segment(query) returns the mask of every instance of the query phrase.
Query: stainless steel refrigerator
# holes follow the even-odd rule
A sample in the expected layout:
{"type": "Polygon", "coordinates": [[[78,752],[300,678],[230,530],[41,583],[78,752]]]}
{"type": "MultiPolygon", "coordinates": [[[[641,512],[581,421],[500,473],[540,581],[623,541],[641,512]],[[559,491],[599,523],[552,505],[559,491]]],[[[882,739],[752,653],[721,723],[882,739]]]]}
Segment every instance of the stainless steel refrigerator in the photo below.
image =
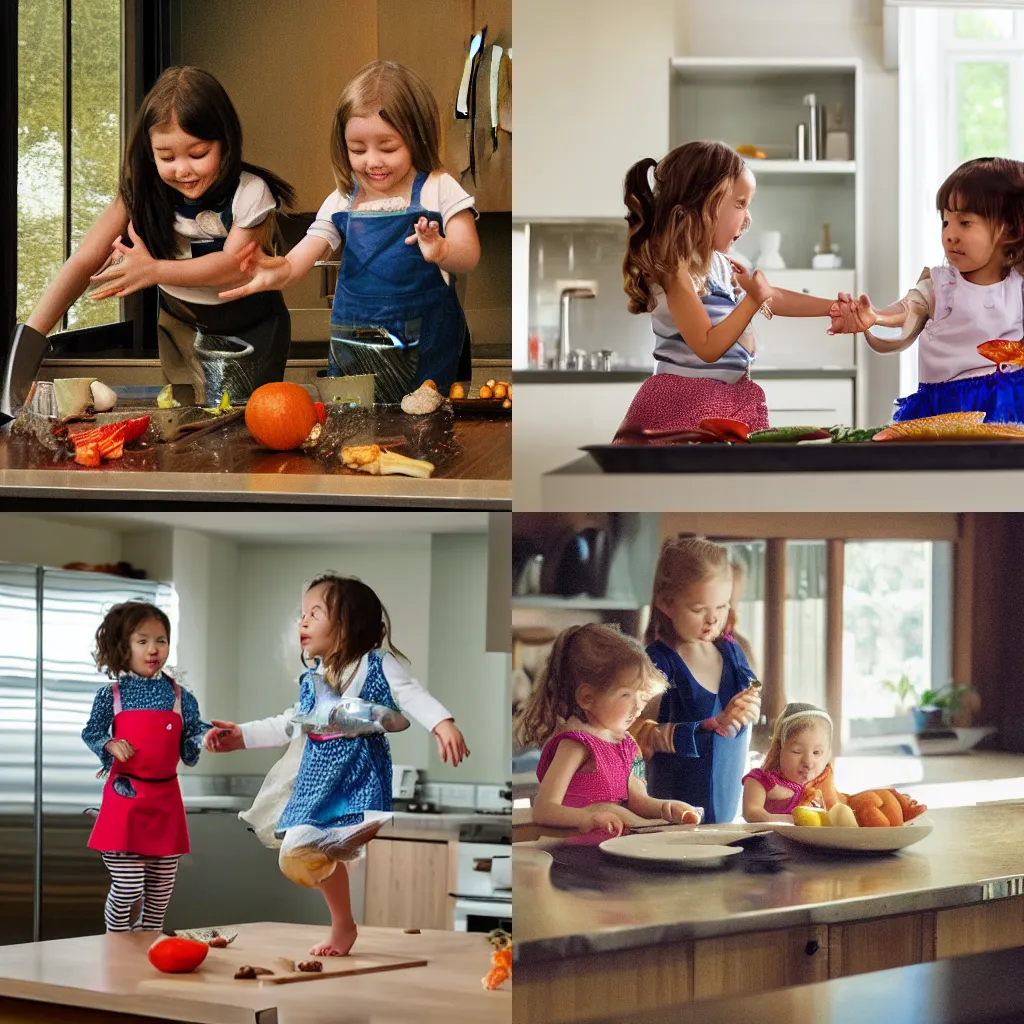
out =
{"type": "Polygon", "coordinates": [[[98,805],[103,783],[95,777],[100,763],[80,738],[96,691],[105,682],[92,661],[95,632],[108,608],[121,601],[141,598],[167,611],[172,623],[171,664],[174,659],[176,597],[171,585],[87,572],[74,572],[0,562],[0,944],[92,934],[102,930],[102,908],[110,880],[97,855],[85,846],[94,819],[84,812],[98,805]]]}

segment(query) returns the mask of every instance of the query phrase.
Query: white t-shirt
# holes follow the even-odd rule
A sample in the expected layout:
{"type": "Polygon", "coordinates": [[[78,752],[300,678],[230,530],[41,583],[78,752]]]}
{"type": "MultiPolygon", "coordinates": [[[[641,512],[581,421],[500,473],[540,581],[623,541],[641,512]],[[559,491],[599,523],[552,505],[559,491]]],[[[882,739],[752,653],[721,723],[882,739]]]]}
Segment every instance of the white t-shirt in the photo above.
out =
{"type": "MultiPolygon", "coordinates": [[[[430,733],[441,721],[453,717],[408,671],[396,657],[389,652],[383,654],[381,666],[392,695],[402,712],[416,721],[430,733]]],[[[277,716],[240,725],[246,749],[270,748],[288,745],[292,736],[292,724],[293,709],[289,709],[277,716]]],[[[368,657],[364,655],[351,683],[345,692],[345,697],[360,697],[366,680],[368,669],[368,657]]]]}
{"type": "MultiPolygon", "coordinates": [[[[474,208],[475,198],[466,192],[455,178],[443,171],[430,173],[421,188],[420,201],[424,209],[440,212],[442,219],[442,226],[446,229],[451,217],[464,210],[472,210],[475,218],[479,216],[474,208]]],[[[341,236],[331,219],[333,214],[347,210],[349,203],[349,196],[343,196],[336,190],[329,195],[320,208],[316,217],[306,233],[321,238],[329,244],[333,253],[342,243],[341,236]]],[[[376,204],[360,204],[359,209],[368,211],[375,208],[376,204]]],[[[445,282],[449,282],[449,275],[442,270],[445,282]]],[[[390,202],[387,209],[395,209],[390,202]]],[[[408,202],[402,207],[397,208],[408,208],[408,202]]]]}
{"type": "MultiPolygon", "coordinates": [[[[275,208],[276,204],[269,187],[262,178],[243,170],[231,203],[232,225],[247,228],[258,227],[275,208]]],[[[211,210],[198,213],[199,222],[194,218],[176,214],[174,229],[179,238],[179,249],[177,259],[191,259],[191,242],[207,242],[227,237],[229,232],[217,214],[211,210]]],[[[174,298],[198,304],[221,304],[227,301],[219,297],[218,293],[224,286],[205,287],[195,286],[172,286],[160,285],[161,289],[174,298]]]]}

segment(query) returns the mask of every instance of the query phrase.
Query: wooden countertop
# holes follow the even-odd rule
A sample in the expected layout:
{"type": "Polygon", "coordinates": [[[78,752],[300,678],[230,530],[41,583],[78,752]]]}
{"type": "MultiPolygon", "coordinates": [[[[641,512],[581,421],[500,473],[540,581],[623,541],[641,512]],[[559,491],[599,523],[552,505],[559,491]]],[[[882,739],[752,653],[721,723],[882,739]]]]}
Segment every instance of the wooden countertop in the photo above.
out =
{"type": "Polygon", "coordinates": [[[69,459],[58,459],[35,440],[7,433],[0,436],[0,498],[24,501],[27,506],[41,508],[46,501],[74,499],[86,506],[96,502],[151,499],[186,504],[276,505],[335,508],[377,506],[494,510],[511,508],[511,419],[454,419],[450,414],[415,418],[391,410],[368,414],[350,413],[338,420],[333,445],[324,444],[316,455],[299,452],[269,452],[259,447],[239,419],[219,430],[171,444],[154,443],[94,469],[78,466],[69,459]],[[433,478],[377,477],[344,469],[336,455],[341,445],[405,440],[394,451],[435,463],[433,478]]]}
{"type": "Polygon", "coordinates": [[[489,971],[491,948],[484,935],[431,931],[409,936],[395,929],[363,927],[353,953],[428,960],[423,967],[281,985],[237,981],[213,971],[216,964],[258,964],[280,955],[303,959],[312,943],[324,939],[323,927],[274,923],[238,925],[239,938],[227,949],[212,951],[197,973],[175,976],[158,974],[145,956],[153,934],[114,934],[3,947],[0,957],[0,1020],[7,1024],[74,1020],[76,1024],[130,1024],[158,1021],[186,1021],[202,1024],[403,1024],[413,1020],[435,1024],[471,1024],[511,1019],[511,984],[496,992],[484,991],[480,981],[489,971]],[[80,1007],[69,1017],[67,1006],[80,1007]]]}
{"type": "Polygon", "coordinates": [[[665,872],[621,866],[594,847],[569,846],[561,840],[540,840],[556,858],[550,868],[526,867],[515,854],[523,845],[513,846],[513,867],[517,963],[540,963],[564,956],[649,947],[664,943],[813,924],[829,924],[974,904],[1024,892],[1024,802],[1010,802],[928,811],[935,830],[924,840],[896,855],[864,856],[832,855],[786,844],[791,858],[777,874],[746,874],[733,862],[729,869],[704,873],[665,872]]]}

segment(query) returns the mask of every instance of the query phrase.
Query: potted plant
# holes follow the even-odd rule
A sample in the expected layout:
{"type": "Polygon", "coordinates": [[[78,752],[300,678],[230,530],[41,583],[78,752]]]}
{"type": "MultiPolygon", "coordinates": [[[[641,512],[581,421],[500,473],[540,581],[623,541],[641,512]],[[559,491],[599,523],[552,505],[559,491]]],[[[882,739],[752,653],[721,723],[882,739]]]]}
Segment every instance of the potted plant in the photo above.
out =
{"type": "Polygon", "coordinates": [[[895,695],[902,706],[909,709],[914,718],[916,732],[920,733],[947,727],[962,708],[964,700],[968,695],[976,692],[971,685],[959,685],[952,683],[939,690],[929,689],[919,690],[904,673],[897,682],[883,680],[882,687],[895,695]]]}

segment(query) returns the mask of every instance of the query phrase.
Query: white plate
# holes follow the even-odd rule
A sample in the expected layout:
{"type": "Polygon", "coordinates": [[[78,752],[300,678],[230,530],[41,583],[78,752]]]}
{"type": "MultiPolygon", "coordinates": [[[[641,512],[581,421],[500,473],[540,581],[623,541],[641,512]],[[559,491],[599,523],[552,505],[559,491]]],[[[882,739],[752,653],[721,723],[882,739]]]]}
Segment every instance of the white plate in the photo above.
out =
{"type": "Polygon", "coordinates": [[[679,826],[659,826],[656,831],[639,831],[634,830],[633,834],[643,835],[649,838],[656,836],[672,836],[675,841],[680,843],[716,845],[726,845],[742,839],[749,839],[752,833],[750,830],[728,825],[716,826],[689,825],[679,826]]]}
{"type": "Polygon", "coordinates": [[[695,842],[684,834],[670,832],[650,835],[638,835],[620,836],[600,843],[600,849],[608,855],[634,860],[670,864],[676,867],[699,869],[716,868],[722,865],[726,858],[743,852],[741,848],[695,842]]]}
{"type": "Polygon", "coordinates": [[[894,852],[910,846],[927,837],[932,831],[932,823],[922,816],[907,824],[896,827],[842,827],[798,826],[778,830],[778,834],[803,845],[817,848],[851,852],[894,852]]]}

